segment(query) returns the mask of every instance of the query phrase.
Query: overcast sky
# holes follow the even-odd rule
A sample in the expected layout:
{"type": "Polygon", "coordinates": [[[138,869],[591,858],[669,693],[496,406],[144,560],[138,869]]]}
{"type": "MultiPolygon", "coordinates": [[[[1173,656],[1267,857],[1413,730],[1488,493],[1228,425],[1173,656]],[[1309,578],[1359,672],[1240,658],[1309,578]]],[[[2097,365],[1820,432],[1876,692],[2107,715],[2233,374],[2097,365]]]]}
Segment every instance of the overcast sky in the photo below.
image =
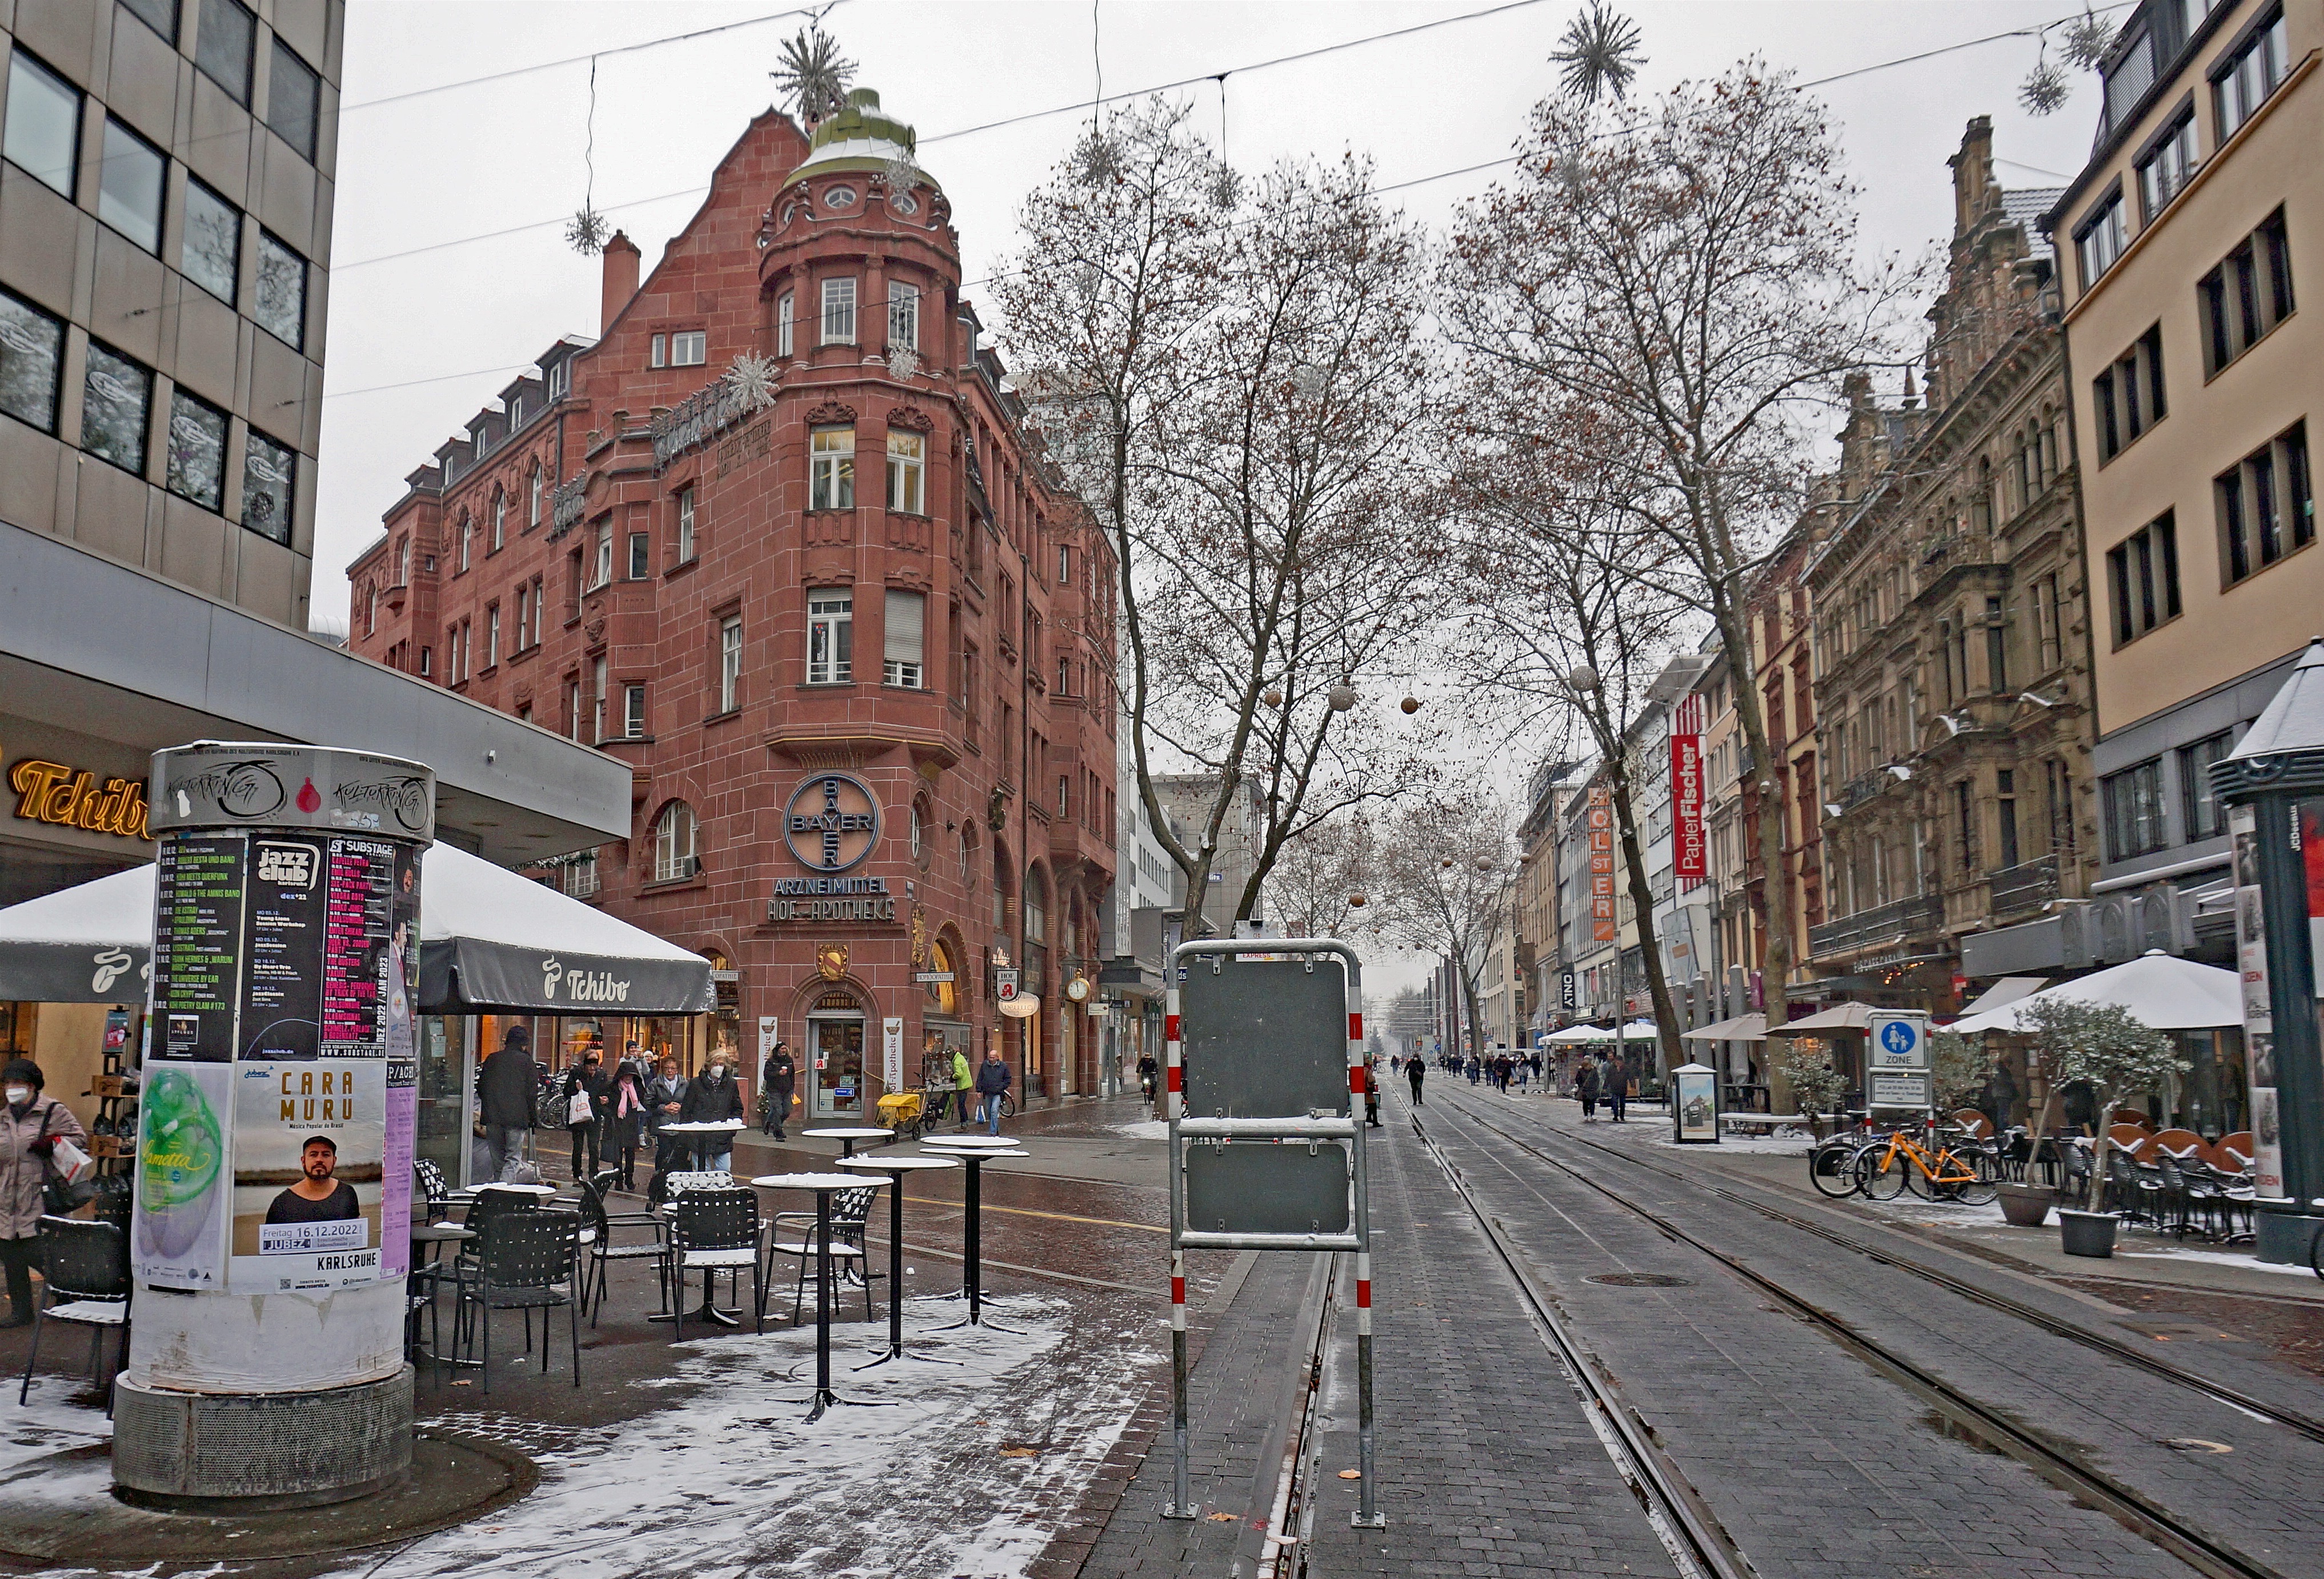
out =
{"type": "MultiPolygon", "coordinates": [[[[344,623],[346,562],[371,539],[408,473],[560,334],[598,330],[599,263],[566,247],[560,231],[586,194],[641,245],[648,270],[698,205],[713,164],[770,99],[778,45],[804,23],[778,0],[748,4],[354,0],[348,16],[313,600],[318,623],[344,623]],[[708,28],[724,31],[639,50],[627,47],[708,28]]],[[[1382,185],[1416,181],[1506,157],[1531,105],[1554,89],[1558,38],[1579,6],[1572,0],[1540,0],[1380,42],[1352,40],[1492,9],[1492,3],[1098,3],[1094,61],[1091,5],[839,0],[826,23],[887,108],[918,126],[922,160],[951,196],[970,286],[1011,249],[1017,205],[1077,135],[1101,67],[1107,94],[1192,78],[1196,125],[1218,137],[1224,83],[1225,149],[1239,166],[1353,149],[1373,159],[1382,185]],[[1260,63],[1344,42],[1351,45],[1277,66],[1260,63]]],[[[1920,252],[1950,227],[1947,161],[1971,115],[1991,115],[2005,185],[2059,186],[2080,165],[2095,126],[2096,79],[2077,75],[2072,100],[2053,116],[2027,116],[2015,96],[2038,51],[2031,35],[1952,48],[2077,14],[2073,0],[1700,0],[1630,5],[1648,60],[1635,91],[1653,92],[1757,52],[1808,81],[1948,50],[1815,88],[1842,132],[1870,248],[1920,252]]],[[[1436,230],[1502,171],[1489,169],[1406,187],[1396,198],[1436,230]]],[[[1418,973],[1381,959],[1374,990],[1404,984],[1418,973]]]]}

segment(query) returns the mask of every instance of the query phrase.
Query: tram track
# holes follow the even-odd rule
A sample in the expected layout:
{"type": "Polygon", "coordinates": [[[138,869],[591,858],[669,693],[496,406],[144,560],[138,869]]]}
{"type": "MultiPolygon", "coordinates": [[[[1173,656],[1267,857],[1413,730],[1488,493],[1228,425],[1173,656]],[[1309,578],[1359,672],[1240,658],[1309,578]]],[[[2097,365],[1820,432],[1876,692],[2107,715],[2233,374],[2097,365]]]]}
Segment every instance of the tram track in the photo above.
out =
{"type": "MultiPolygon", "coordinates": [[[[1959,1433],[2007,1456],[2211,1579],[2283,1579],[2279,1570],[2218,1538],[2135,1488],[2102,1473],[1836,1315],[1665,1215],[1625,1196],[1458,1100],[1446,1109],[1617,1205],[1665,1236],[1715,1261],[1931,1407],[1959,1433]]],[[[1538,1307],[1549,1301],[1498,1223],[1471,1193],[1452,1160],[1413,1113],[1416,1130],[1453,1179],[1462,1196],[1538,1307]]],[[[2213,1399],[2296,1430],[2306,1417],[2261,1404],[2246,1406],[2221,1394],[2235,1390],[2158,1362],[2138,1366],[2213,1399]]],[[[1917,1275],[1941,1277],[1742,1196],[1729,1202],[1917,1275]]],[[[1608,1148],[1561,1135],[1642,1170],[1726,1196],[1727,1193],[1608,1148]]],[[[2062,1337],[2092,1339],[2090,1346],[2115,1358],[2107,1341],[2061,1323],[2062,1337]]],[[[2016,1316],[2015,1302],[1996,1296],[1980,1301],[2016,1316]]]]}

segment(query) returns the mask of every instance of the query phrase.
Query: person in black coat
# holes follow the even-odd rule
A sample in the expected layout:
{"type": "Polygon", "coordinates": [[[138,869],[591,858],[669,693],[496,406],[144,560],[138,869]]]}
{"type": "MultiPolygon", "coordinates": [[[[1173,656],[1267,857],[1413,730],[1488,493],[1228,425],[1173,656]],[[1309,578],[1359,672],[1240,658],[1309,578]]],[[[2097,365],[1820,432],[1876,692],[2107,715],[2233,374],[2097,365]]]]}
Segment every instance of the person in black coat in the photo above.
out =
{"type": "Polygon", "coordinates": [[[646,1085],[647,1128],[655,1142],[654,1167],[657,1174],[682,1165],[689,1154],[683,1137],[664,1135],[665,1125],[682,1121],[684,1103],[693,1084],[680,1073],[677,1058],[665,1056],[657,1073],[646,1085]]]}
{"type": "Polygon", "coordinates": [[[491,1169],[494,1179],[505,1179],[512,1161],[521,1154],[521,1139],[534,1128],[539,1074],[530,1051],[530,1033],[525,1026],[519,1024],[508,1027],[502,1048],[484,1059],[478,1075],[478,1094],[491,1169]]]}
{"type": "Polygon", "coordinates": [[[1423,1088],[1425,1078],[1425,1061],[1416,1055],[1406,1061],[1404,1067],[1410,1085],[1413,1103],[1416,1106],[1423,1104],[1423,1088]]]}
{"type": "Polygon", "coordinates": [[[762,1089],[766,1094],[767,1107],[766,1131],[777,1140],[785,1139],[785,1126],[796,1089],[797,1066],[788,1043],[779,1041],[762,1067],[762,1089]]]}
{"type": "MultiPolygon", "coordinates": [[[[724,1051],[714,1053],[704,1074],[689,1085],[681,1109],[681,1122],[721,1122],[745,1119],[740,1085],[728,1072],[724,1051]]],[[[706,1166],[709,1171],[724,1172],[732,1170],[732,1137],[706,1137],[703,1140],[704,1150],[711,1150],[706,1166]]]]}
{"type": "Polygon", "coordinates": [[[582,1062],[570,1070],[558,1094],[567,1104],[567,1126],[572,1137],[572,1174],[576,1182],[592,1177],[603,1165],[603,1132],[610,1088],[599,1051],[593,1045],[585,1054],[582,1062]],[[571,1109],[576,1096],[588,1097],[587,1119],[574,1120],[571,1109]],[[587,1171],[584,1171],[585,1150],[587,1158],[587,1171]]]}

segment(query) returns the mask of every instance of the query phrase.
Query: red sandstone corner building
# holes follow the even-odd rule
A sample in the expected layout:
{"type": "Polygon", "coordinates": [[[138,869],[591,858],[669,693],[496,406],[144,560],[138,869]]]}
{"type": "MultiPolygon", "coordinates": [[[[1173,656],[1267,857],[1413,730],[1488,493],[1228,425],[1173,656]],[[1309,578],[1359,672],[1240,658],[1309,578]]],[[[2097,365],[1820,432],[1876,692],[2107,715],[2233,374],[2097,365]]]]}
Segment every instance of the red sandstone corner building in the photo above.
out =
{"type": "Polygon", "coordinates": [[[965,300],[947,199],[911,159],[914,134],[862,89],[808,138],[779,112],[760,115],[715,170],[709,198],[640,286],[638,249],[618,234],[605,247],[603,337],[562,339],[420,470],[350,572],[355,651],[608,752],[633,768],[632,835],[536,874],[712,959],[723,1010],[699,1022],[567,1021],[551,1057],[595,1035],[614,1052],[632,1038],[692,1065],[729,1041],[752,1076],[776,1035],[801,1056],[807,1117],[867,1116],[883,1090],[888,1032],[900,1036],[900,1089],[918,1089],[958,1050],[1000,1046],[1026,1096],[1096,1091],[1099,909],[1115,872],[1114,563],[1106,541],[1043,458],[965,300]],[[1014,971],[1032,1016],[998,1012],[996,972],[1014,971]]]}

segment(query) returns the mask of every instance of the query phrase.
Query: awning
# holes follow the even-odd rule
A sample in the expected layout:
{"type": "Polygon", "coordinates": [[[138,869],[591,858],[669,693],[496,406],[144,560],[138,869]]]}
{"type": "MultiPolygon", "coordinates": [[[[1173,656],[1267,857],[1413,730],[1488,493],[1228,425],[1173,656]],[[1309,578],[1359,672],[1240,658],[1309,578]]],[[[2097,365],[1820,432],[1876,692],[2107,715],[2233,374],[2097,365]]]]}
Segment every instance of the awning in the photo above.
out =
{"type": "Polygon", "coordinates": [[[1720,1021],[1705,1027],[1682,1033],[1682,1039],[1714,1041],[1757,1041],[1766,1039],[1767,1033],[1765,1013],[1754,1012],[1720,1021]]]}
{"type": "Polygon", "coordinates": [[[2122,1005],[2144,1024],[2156,1030],[2199,1029],[2241,1025],[2245,1020],[2236,973],[2175,956],[2156,949],[2126,963],[2034,993],[1999,1008],[1960,1020],[1947,1029],[1966,1033],[1987,1030],[2017,1031],[2024,1010],[2046,1001],[2122,1005]]]}
{"type": "Polygon", "coordinates": [[[2025,997],[2043,989],[2048,983],[2044,976],[2004,976],[1961,1011],[1961,1018],[1983,1013],[2025,997]]]}
{"type": "Polygon", "coordinates": [[[1811,1036],[1846,1030],[1866,1030],[1868,1027],[1869,1008],[1861,1002],[1845,1002],[1819,1013],[1767,1029],[1769,1037],[1811,1036]]]}
{"type": "Polygon", "coordinates": [[[1543,1045],[1574,1045],[1612,1041],[1613,1031],[1588,1025],[1579,1025],[1550,1034],[1540,1039],[1543,1045]]]}
{"type": "MultiPolygon", "coordinates": [[[[461,1013],[499,1011],[670,1014],[708,1012],[715,1003],[706,958],[505,869],[439,842],[422,855],[419,1005],[424,1013],[461,1013]]],[[[142,999],[150,962],[155,869],[150,863],[0,910],[0,999],[67,1002],[122,1002],[142,999]]]]}

